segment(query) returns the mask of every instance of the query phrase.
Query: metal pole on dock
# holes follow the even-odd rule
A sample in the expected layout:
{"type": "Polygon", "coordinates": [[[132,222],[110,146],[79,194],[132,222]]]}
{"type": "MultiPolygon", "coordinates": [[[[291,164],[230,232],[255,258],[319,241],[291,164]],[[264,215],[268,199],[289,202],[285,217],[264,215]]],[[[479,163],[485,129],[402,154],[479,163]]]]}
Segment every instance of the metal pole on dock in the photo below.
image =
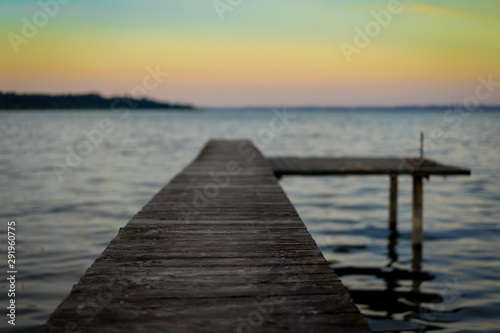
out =
{"type": "Polygon", "coordinates": [[[412,244],[414,248],[421,248],[423,240],[422,226],[423,222],[423,176],[413,176],[413,210],[412,233],[412,244]]]}
{"type": "Polygon", "coordinates": [[[420,159],[423,160],[424,158],[424,133],[422,132],[420,132],[420,159]]]}
{"type": "Polygon", "coordinates": [[[390,174],[390,196],[389,219],[389,227],[391,232],[396,232],[397,230],[397,210],[398,188],[398,178],[397,174],[392,173],[394,174],[390,174]]]}

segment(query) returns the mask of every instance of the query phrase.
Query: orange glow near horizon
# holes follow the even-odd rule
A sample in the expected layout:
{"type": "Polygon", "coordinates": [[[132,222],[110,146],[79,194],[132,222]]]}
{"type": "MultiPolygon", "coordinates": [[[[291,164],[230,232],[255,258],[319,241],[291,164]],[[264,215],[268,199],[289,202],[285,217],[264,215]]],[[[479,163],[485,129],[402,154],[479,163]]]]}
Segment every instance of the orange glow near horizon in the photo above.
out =
{"type": "MultiPolygon", "coordinates": [[[[265,92],[257,104],[349,105],[381,103],[376,94],[397,88],[397,94],[408,98],[387,100],[385,105],[405,103],[410,104],[420,101],[424,104],[457,102],[463,98],[463,87],[473,87],[479,76],[495,75],[500,82],[500,70],[497,59],[500,54],[500,11],[493,12],[491,3],[480,1],[472,5],[465,1],[444,2],[440,8],[429,1],[411,5],[403,5],[401,14],[392,15],[389,24],[353,55],[349,64],[339,46],[343,42],[354,46],[355,28],[364,30],[366,23],[375,20],[370,12],[385,10],[384,2],[373,5],[368,1],[359,1],[356,6],[339,3],[306,4],[300,1],[289,2],[277,1],[270,4],[261,0],[245,3],[226,14],[221,22],[213,6],[201,1],[190,6],[176,2],[151,0],[151,8],[139,8],[145,14],[137,17],[138,5],[132,2],[111,1],[104,4],[89,4],[79,0],[61,7],[59,12],[15,53],[7,37],[0,41],[2,68],[0,75],[0,90],[26,92],[76,92],[98,91],[104,94],[127,94],[130,88],[140,83],[146,73],[144,68],[158,66],[170,75],[164,83],[150,93],[150,97],[162,100],[181,100],[201,105],[253,105],[257,94],[265,92]],[[429,87],[417,92],[416,86],[429,87]],[[251,92],[245,95],[244,90],[251,86],[251,92]],[[237,99],[226,97],[231,92],[237,99]],[[161,10],[168,14],[162,19],[161,10]],[[361,87],[348,94],[353,87],[361,87]],[[301,93],[302,99],[294,98],[301,93]]],[[[22,7],[21,2],[3,4],[2,16],[9,15],[0,21],[1,34],[17,33],[22,36],[23,16],[28,18],[41,9],[33,5],[22,7]]],[[[498,94],[487,103],[500,103],[498,94]]]]}

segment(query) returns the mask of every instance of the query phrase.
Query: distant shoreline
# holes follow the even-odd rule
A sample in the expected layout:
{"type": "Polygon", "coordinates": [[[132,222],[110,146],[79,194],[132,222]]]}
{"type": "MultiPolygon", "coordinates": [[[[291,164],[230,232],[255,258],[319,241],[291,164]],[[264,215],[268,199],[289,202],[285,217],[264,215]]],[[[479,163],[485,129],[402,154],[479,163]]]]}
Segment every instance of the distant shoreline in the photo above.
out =
{"type": "MultiPolygon", "coordinates": [[[[388,106],[268,106],[238,106],[232,107],[224,106],[218,107],[210,106],[196,107],[189,104],[185,104],[162,102],[144,98],[138,99],[127,96],[118,96],[106,98],[96,93],[82,94],[55,95],[43,94],[30,94],[4,93],[0,91],[0,111],[68,111],[81,110],[94,111],[118,108],[126,108],[130,110],[147,110],[170,111],[179,110],[232,111],[268,111],[278,109],[309,111],[342,111],[346,112],[367,111],[434,111],[465,110],[465,106],[456,104],[444,105],[410,105],[388,106]]],[[[500,105],[481,105],[474,107],[474,111],[500,111],[500,105]]]]}
{"type": "MultiPolygon", "coordinates": [[[[437,111],[460,110],[465,110],[465,106],[447,105],[433,105],[421,106],[403,105],[401,106],[359,106],[361,107],[354,106],[350,107],[330,106],[294,106],[286,107],[286,110],[317,111],[437,111]]],[[[202,107],[202,109],[210,111],[222,110],[253,111],[267,111],[275,109],[280,110],[285,108],[282,106],[259,106],[257,107],[202,107]]],[[[500,105],[480,105],[474,108],[475,111],[500,111],[500,105]]]]}
{"type": "Polygon", "coordinates": [[[137,109],[178,110],[196,110],[194,106],[187,104],[183,104],[159,102],[145,98],[137,99],[126,96],[119,96],[111,98],[105,98],[97,94],[65,95],[26,94],[6,93],[0,92],[0,110],[72,110],[97,110],[119,108],[137,109]]]}

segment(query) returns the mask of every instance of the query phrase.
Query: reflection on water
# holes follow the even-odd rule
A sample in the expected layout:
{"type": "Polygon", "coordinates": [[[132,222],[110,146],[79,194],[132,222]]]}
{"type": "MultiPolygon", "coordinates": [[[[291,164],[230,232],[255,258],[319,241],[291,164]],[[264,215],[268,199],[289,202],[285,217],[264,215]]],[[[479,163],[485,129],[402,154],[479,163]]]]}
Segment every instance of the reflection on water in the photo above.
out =
{"type": "Polygon", "coordinates": [[[410,270],[401,269],[392,267],[393,263],[398,262],[398,256],[396,248],[398,237],[397,231],[391,230],[389,234],[387,245],[387,254],[389,261],[386,267],[381,268],[377,267],[362,267],[336,266],[335,270],[339,277],[349,276],[368,276],[376,278],[384,282],[385,288],[379,290],[353,289],[348,289],[356,304],[361,305],[366,305],[368,309],[380,315],[366,316],[372,320],[370,322],[374,331],[394,331],[395,327],[405,331],[409,330],[422,331],[425,329],[429,330],[433,327],[427,327],[412,321],[420,315],[431,311],[423,305],[430,303],[434,304],[443,302],[443,298],[438,294],[421,292],[420,287],[423,282],[432,280],[436,277],[427,272],[423,272],[421,268],[422,256],[422,250],[417,248],[413,248],[412,269],[410,270]],[[380,318],[392,319],[397,314],[401,314],[412,323],[406,324],[385,320],[380,322],[380,318]],[[405,288],[408,290],[399,290],[402,281],[411,281],[411,288],[405,288]]]}
{"type": "MultiPolygon", "coordinates": [[[[348,288],[350,294],[357,305],[362,306],[369,321],[371,327],[374,332],[396,332],[407,331],[424,332],[442,329],[430,323],[436,319],[436,312],[445,315],[446,311],[437,310],[444,305],[447,291],[439,293],[423,292],[420,287],[424,282],[432,280],[436,277],[429,272],[422,271],[422,257],[423,253],[421,248],[413,248],[413,256],[411,260],[411,269],[403,269],[392,266],[398,262],[397,244],[399,234],[395,231],[389,231],[387,242],[387,252],[388,262],[385,267],[361,267],[333,265],[336,272],[341,279],[348,277],[370,277],[383,281],[383,288],[375,289],[348,288]],[[410,282],[411,286],[407,285],[403,282],[410,282]],[[402,317],[405,321],[396,320],[402,317]]],[[[364,246],[337,246],[333,252],[347,252],[351,249],[364,249],[364,246]]],[[[460,292],[454,289],[453,285],[449,283],[449,292],[454,293],[460,292]]]]}
{"type": "MultiPolygon", "coordinates": [[[[466,222],[466,217],[455,214],[451,214],[440,222],[434,217],[446,209],[434,194],[433,182],[426,183],[426,197],[431,199],[424,203],[428,218],[424,220],[424,239],[423,250],[413,249],[411,243],[411,182],[402,185],[399,228],[400,232],[390,230],[388,221],[377,217],[387,216],[388,202],[372,212],[368,210],[360,214],[358,210],[349,206],[363,205],[368,206],[370,200],[381,201],[389,199],[385,180],[369,177],[358,183],[355,178],[327,177],[319,178],[284,177],[282,183],[322,251],[346,286],[357,305],[368,319],[373,330],[377,332],[497,332],[500,327],[491,311],[498,309],[499,283],[491,280],[474,283],[477,270],[486,263],[490,274],[499,274],[498,258],[489,263],[481,262],[480,256],[491,257],[491,253],[497,251],[498,227],[494,226],[497,220],[476,217],[476,221],[466,222]],[[377,183],[380,191],[367,197],[356,198],[363,190],[355,189],[356,195],[350,194],[343,198],[335,194],[339,187],[342,192],[351,185],[373,189],[377,183]],[[475,228],[479,219],[493,234],[488,234],[475,228]],[[325,193],[321,196],[313,195],[315,202],[310,201],[307,194],[312,189],[325,193]],[[464,313],[475,313],[468,318],[464,313]],[[355,218],[346,219],[347,215],[355,218]]],[[[449,184],[436,179],[439,194],[449,198],[450,192],[443,191],[449,184]]],[[[461,205],[447,200],[448,204],[457,207],[461,205]]],[[[465,180],[455,179],[459,183],[465,180]]],[[[455,195],[455,201],[461,198],[455,195]]]]}

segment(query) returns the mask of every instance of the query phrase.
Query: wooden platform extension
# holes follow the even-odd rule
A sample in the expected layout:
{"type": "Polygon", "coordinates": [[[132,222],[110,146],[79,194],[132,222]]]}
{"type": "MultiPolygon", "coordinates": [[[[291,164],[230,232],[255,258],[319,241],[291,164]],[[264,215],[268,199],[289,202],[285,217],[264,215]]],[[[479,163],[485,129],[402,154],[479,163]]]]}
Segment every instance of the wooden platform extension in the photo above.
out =
{"type": "MultiPolygon", "coordinates": [[[[397,233],[397,209],[398,187],[398,175],[409,175],[413,177],[413,198],[412,221],[412,244],[415,251],[420,252],[423,241],[423,178],[429,178],[436,175],[447,176],[470,175],[472,171],[464,168],[442,164],[429,159],[419,158],[391,157],[275,157],[268,160],[276,176],[281,177],[285,175],[317,176],[336,175],[346,176],[351,175],[386,175],[390,177],[389,194],[389,227],[392,232],[397,233]]],[[[420,139],[423,143],[423,133],[420,139]]]]}
{"type": "Polygon", "coordinates": [[[51,316],[42,332],[370,332],[369,328],[339,279],[328,264],[282,189],[267,161],[251,143],[246,141],[210,141],[195,160],[173,179],[122,229],[51,316]]]}
{"type": "Polygon", "coordinates": [[[402,157],[273,157],[275,158],[267,158],[273,170],[278,177],[285,175],[302,175],[306,176],[333,175],[407,175],[427,177],[434,175],[470,175],[470,170],[454,166],[445,165],[429,159],[413,159],[402,157]]]}

